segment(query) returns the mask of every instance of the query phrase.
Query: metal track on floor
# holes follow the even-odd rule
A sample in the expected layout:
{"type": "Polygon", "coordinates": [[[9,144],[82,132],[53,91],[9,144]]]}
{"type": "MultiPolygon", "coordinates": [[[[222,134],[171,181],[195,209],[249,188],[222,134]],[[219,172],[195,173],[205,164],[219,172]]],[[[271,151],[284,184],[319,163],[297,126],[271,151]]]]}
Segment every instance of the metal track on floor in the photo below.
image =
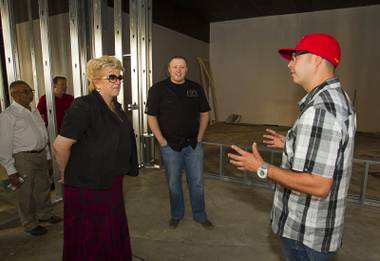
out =
{"type": "MultiPolygon", "coordinates": [[[[219,164],[218,171],[214,172],[206,171],[206,175],[209,177],[218,179],[223,181],[237,183],[246,185],[251,186],[255,186],[264,188],[269,189],[274,189],[274,183],[269,180],[265,181],[256,179],[255,176],[248,172],[242,172],[242,176],[235,176],[231,173],[227,173],[224,166],[229,160],[225,157],[226,153],[229,149],[232,144],[226,144],[210,142],[203,142],[204,145],[210,146],[214,146],[219,148],[219,164]]],[[[364,168],[362,175],[361,185],[359,194],[348,194],[348,201],[362,205],[374,206],[375,207],[380,207],[380,198],[371,198],[367,196],[368,181],[369,173],[369,169],[371,165],[380,165],[380,161],[357,159],[354,158],[352,163],[363,164],[364,168]]],[[[281,155],[283,151],[264,147],[259,147],[260,152],[269,153],[269,158],[265,158],[269,163],[274,164],[275,155],[277,154],[281,155]]],[[[237,145],[246,150],[250,150],[250,146],[244,145],[237,145]]]]}

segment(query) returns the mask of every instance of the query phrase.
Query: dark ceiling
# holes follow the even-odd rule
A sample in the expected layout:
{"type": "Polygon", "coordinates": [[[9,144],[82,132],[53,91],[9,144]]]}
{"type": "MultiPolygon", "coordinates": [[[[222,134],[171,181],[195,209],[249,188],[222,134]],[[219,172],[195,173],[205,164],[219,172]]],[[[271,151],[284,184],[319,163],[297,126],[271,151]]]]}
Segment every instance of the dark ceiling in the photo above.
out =
{"type": "MultiPolygon", "coordinates": [[[[279,15],[286,14],[308,12],[324,10],[373,5],[380,4],[380,0],[281,0],[152,0],[153,4],[153,22],[193,37],[206,42],[209,42],[209,24],[213,22],[238,19],[265,16],[279,15]]],[[[68,4],[69,0],[48,0],[49,12],[51,15],[68,12],[68,4]]],[[[27,21],[26,0],[13,0],[16,17],[16,22],[27,21]]],[[[35,18],[38,16],[38,0],[32,0],[33,14],[35,18]]],[[[122,5],[125,12],[129,12],[129,0],[124,0],[122,5]]],[[[113,6],[113,0],[104,0],[109,6],[113,6]]],[[[90,0],[80,0],[88,2],[90,0]]]]}
{"type": "Polygon", "coordinates": [[[257,17],[316,11],[334,9],[363,6],[374,5],[380,4],[380,0],[153,0],[153,21],[156,23],[191,36],[206,42],[209,42],[209,23],[228,20],[257,17]]]}

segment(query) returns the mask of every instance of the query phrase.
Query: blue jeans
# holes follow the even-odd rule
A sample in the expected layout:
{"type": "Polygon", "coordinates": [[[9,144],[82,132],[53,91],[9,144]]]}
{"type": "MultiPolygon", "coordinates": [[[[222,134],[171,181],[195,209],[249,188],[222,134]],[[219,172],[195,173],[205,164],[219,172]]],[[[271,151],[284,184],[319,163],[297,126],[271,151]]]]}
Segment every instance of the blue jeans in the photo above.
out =
{"type": "Polygon", "coordinates": [[[160,148],[161,152],[161,158],[166,169],[166,173],[170,196],[171,219],[181,220],[184,217],[185,209],[182,185],[182,171],[185,169],[189,191],[193,217],[195,221],[202,223],[207,220],[207,215],[205,211],[204,189],[203,176],[203,148],[201,143],[198,143],[195,149],[190,146],[185,147],[179,152],[173,150],[167,145],[160,148]]]}
{"type": "Polygon", "coordinates": [[[281,237],[284,257],[286,261],[327,261],[329,260],[336,255],[336,252],[320,252],[310,248],[306,246],[301,242],[283,237],[281,237]]]}

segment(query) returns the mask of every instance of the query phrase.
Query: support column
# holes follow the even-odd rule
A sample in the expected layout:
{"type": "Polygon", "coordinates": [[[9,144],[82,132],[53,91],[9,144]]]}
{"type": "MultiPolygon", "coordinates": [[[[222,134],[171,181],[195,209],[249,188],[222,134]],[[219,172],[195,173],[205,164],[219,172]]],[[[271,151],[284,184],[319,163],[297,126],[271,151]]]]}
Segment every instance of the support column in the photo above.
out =
{"type": "MultiPolygon", "coordinates": [[[[5,89],[8,87],[4,86],[4,82],[3,75],[4,74],[0,73],[0,109],[0,113],[4,111],[6,107],[6,94],[5,89]]],[[[4,69],[2,69],[2,64],[0,61],[0,72],[4,69]]]]}
{"type": "Polygon", "coordinates": [[[28,18],[28,23],[29,33],[28,31],[29,37],[28,35],[29,40],[31,60],[32,72],[33,85],[34,93],[34,100],[37,106],[37,104],[39,100],[40,95],[38,85],[37,73],[36,62],[35,48],[34,39],[34,29],[32,13],[32,9],[31,0],[27,0],[28,18]]]}
{"type": "MultiPolygon", "coordinates": [[[[122,4],[121,0],[114,0],[114,23],[115,43],[115,57],[119,59],[122,63],[123,65],[123,58],[122,37],[122,4]]],[[[124,102],[124,82],[121,82],[121,87],[120,92],[118,96],[118,100],[120,104],[121,104],[123,109],[125,109],[124,102]]]]}
{"type": "Polygon", "coordinates": [[[136,135],[138,150],[138,158],[140,166],[150,167],[154,166],[154,138],[149,129],[147,122],[147,115],[144,113],[147,99],[148,88],[152,85],[152,71],[151,67],[152,55],[151,43],[152,21],[152,0],[130,0],[130,37],[131,59],[132,104],[129,106],[132,111],[132,120],[136,135]]]}
{"type": "Polygon", "coordinates": [[[88,93],[88,84],[86,74],[86,67],[88,59],[87,60],[88,54],[88,43],[92,42],[86,37],[88,37],[87,30],[89,22],[89,18],[87,10],[88,10],[87,6],[88,6],[87,0],[80,0],[79,11],[80,9],[79,16],[80,22],[79,24],[78,22],[80,35],[79,34],[80,42],[79,41],[80,49],[80,65],[81,67],[82,95],[87,95],[88,93]]]}
{"type": "MultiPolygon", "coordinates": [[[[41,38],[42,56],[43,72],[45,91],[47,105],[48,111],[48,130],[50,145],[52,145],[56,137],[57,132],[56,125],[55,100],[54,95],[52,89],[51,61],[50,42],[49,36],[48,19],[49,14],[48,11],[48,0],[39,0],[39,10],[40,26],[41,38]]],[[[53,175],[55,186],[58,191],[59,195],[62,195],[62,190],[61,186],[58,182],[59,178],[59,175],[57,167],[53,168],[54,173],[53,175]]],[[[51,155],[54,159],[54,152],[55,151],[51,150],[51,155]]]]}
{"type": "Polygon", "coordinates": [[[80,55],[79,36],[79,25],[78,27],[79,19],[79,5],[78,0],[69,0],[69,12],[70,34],[71,53],[72,63],[72,73],[73,83],[74,97],[78,97],[82,95],[82,90],[81,67],[80,55]]]}
{"type": "MultiPolygon", "coordinates": [[[[15,25],[14,20],[13,5],[11,0],[0,0],[0,13],[2,25],[4,45],[5,63],[7,75],[8,87],[9,88],[10,83],[11,83],[19,78],[18,54],[17,50],[16,37],[15,25]]],[[[6,107],[10,104],[5,104],[6,102],[4,88],[2,92],[3,93],[3,97],[1,101],[2,105],[0,105],[6,107]]],[[[9,90],[8,88],[8,93],[10,94],[9,90]]]]}
{"type": "Polygon", "coordinates": [[[91,3],[91,22],[92,26],[91,30],[92,40],[92,57],[99,57],[103,55],[102,38],[102,0],[92,0],[91,3]]]}

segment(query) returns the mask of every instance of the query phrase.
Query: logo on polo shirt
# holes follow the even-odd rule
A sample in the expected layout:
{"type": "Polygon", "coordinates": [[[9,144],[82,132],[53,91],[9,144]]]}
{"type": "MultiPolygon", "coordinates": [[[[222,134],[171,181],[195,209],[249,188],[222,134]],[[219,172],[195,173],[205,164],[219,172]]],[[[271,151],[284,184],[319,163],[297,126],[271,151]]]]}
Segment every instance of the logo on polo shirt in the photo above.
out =
{"type": "Polygon", "coordinates": [[[187,97],[198,97],[199,95],[198,96],[198,91],[194,89],[188,89],[186,95],[187,93],[187,97]]]}

